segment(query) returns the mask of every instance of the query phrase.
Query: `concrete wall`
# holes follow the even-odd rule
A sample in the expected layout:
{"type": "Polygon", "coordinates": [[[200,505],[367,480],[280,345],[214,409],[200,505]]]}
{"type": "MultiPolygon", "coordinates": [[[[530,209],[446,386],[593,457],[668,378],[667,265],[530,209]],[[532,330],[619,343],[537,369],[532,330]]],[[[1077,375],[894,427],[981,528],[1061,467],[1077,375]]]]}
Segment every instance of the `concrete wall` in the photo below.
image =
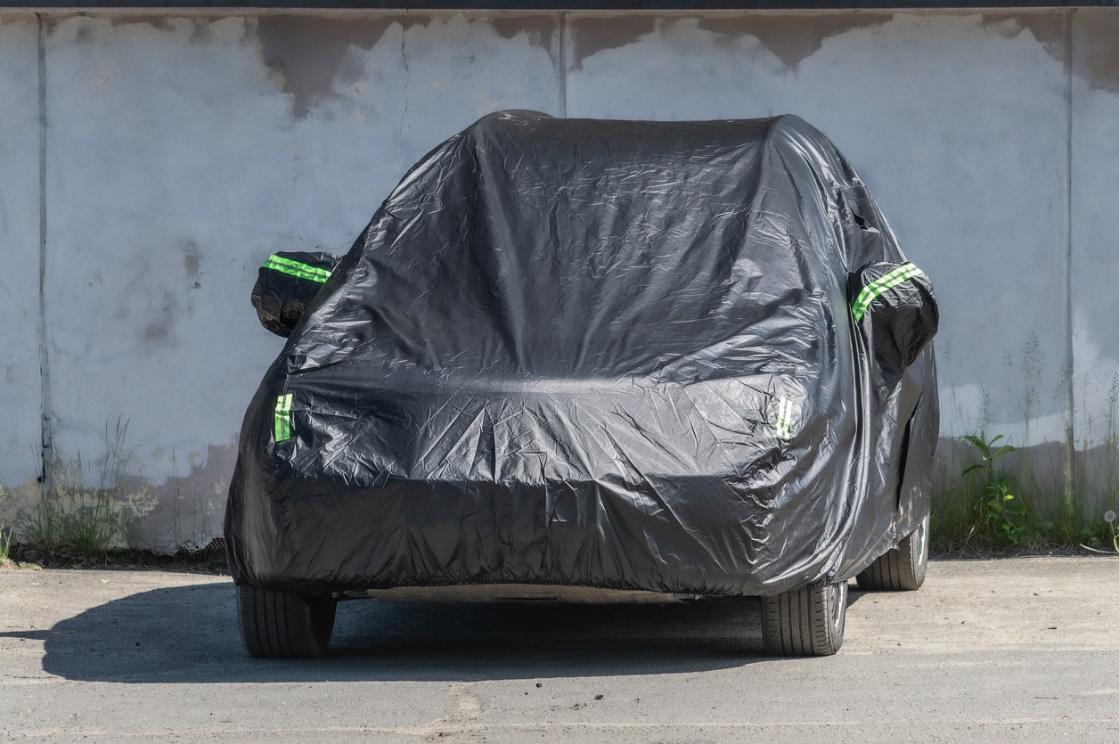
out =
{"type": "Polygon", "coordinates": [[[342,253],[411,162],[450,134],[496,108],[529,108],[567,116],[685,119],[800,114],[827,132],[860,169],[914,260],[931,272],[943,304],[940,345],[945,435],[956,436],[986,428],[1032,446],[1052,442],[1061,472],[1069,429],[1085,470],[1097,467],[1119,378],[1118,294],[1111,288],[1119,273],[1119,8],[986,13],[649,14],[337,14],[326,16],[0,16],[0,311],[0,346],[6,353],[0,399],[0,477],[27,494],[40,470],[41,416],[57,453],[103,453],[106,425],[128,421],[129,486],[147,505],[132,541],[163,549],[217,535],[239,424],[247,401],[281,342],[258,327],[247,297],[258,265],[272,250],[314,247],[342,253]]]}
{"type": "Polygon", "coordinates": [[[0,417],[0,485],[18,486],[25,480],[34,478],[40,470],[42,429],[40,417],[43,405],[40,382],[40,146],[37,27],[32,16],[0,16],[0,207],[0,355],[0,417]]]}

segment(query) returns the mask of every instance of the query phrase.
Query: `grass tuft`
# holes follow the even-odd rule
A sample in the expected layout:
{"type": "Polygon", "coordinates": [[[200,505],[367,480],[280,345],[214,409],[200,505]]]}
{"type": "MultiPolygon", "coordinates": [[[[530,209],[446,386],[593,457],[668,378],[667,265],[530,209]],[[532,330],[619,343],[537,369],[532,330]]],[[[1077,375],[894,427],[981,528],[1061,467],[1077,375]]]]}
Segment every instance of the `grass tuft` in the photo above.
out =
{"type": "Polygon", "coordinates": [[[13,536],[13,532],[12,528],[6,528],[0,524],[0,564],[5,563],[9,558],[11,552],[13,536]]]}
{"type": "Polygon", "coordinates": [[[21,526],[23,540],[49,555],[59,553],[86,555],[104,554],[119,543],[128,527],[142,512],[137,506],[143,499],[126,498],[122,485],[133,451],[126,446],[128,423],[118,418],[114,425],[105,427],[105,446],[102,454],[91,463],[83,460],[80,452],[71,458],[53,451],[46,461],[44,486],[21,526]]]}

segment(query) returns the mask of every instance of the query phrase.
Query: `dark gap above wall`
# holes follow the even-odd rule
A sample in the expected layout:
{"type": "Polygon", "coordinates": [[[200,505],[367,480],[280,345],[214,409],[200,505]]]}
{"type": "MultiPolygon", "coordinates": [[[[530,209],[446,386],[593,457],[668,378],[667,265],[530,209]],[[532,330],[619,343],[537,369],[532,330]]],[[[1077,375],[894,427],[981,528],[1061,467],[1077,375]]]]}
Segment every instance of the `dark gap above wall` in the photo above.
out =
{"type": "Polygon", "coordinates": [[[26,0],[0,0],[0,8],[39,9],[94,9],[139,8],[156,10],[163,9],[298,9],[321,10],[358,9],[387,10],[477,10],[481,11],[520,10],[546,11],[625,10],[770,10],[935,9],[1106,7],[1119,7],[1119,0],[846,0],[828,2],[821,0],[706,0],[702,2],[679,0],[425,0],[418,2],[403,2],[391,0],[41,0],[31,3],[26,0]]]}

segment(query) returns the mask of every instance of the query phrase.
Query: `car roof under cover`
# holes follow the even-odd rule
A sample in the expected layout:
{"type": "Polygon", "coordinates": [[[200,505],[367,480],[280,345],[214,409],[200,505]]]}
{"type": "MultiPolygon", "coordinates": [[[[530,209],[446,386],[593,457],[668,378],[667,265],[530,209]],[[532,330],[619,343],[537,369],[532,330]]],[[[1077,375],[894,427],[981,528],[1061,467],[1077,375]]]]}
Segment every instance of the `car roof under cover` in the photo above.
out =
{"type": "Polygon", "coordinates": [[[853,171],[824,136],[797,117],[697,122],[654,122],[560,119],[534,112],[504,112],[487,116],[432,151],[411,170],[385,202],[343,262],[289,347],[291,372],[358,360],[399,370],[402,365],[462,379],[474,376],[576,378],[641,376],[673,370],[686,377],[718,375],[721,343],[753,334],[761,342],[803,336],[788,352],[811,367],[810,334],[830,333],[833,315],[844,312],[846,275],[872,242],[892,239],[853,171]]]}

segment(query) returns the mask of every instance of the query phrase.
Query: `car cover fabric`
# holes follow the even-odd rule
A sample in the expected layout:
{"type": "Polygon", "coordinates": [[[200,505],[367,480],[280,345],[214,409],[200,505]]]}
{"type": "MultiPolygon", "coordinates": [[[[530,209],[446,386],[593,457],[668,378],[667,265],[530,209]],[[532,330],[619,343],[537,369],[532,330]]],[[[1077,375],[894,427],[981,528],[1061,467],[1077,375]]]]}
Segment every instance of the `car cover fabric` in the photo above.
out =
{"type": "Polygon", "coordinates": [[[338,262],[338,258],[329,254],[320,252],[278,252],[271,255],[259,269],[258,277],[251,294],[251,300],[262,326],[276,334],[287,338],[338,262]]]}
{"type": "Polygon", "coordinates": [[[503,112],[486,117],[434,149],[407,173],[316,294],[258,389],[245,417],[226,517],[230,566],[236,582],[311,592],[427,585],[515,583],[573,585],[707,595],[762,595],[852,576],[893,545],[928,513],[928,480],[938,424],[928,309],[907,320],[911,301],[936,305],[927,284],[911,275],[873,298],[855,317],[859,290],[882,275],[860,267],[906,264],[893,233],[852,168],[823,135],[797,117],[711,122],[648,122],[557,119],[533,112],[503,112]],[[877,314],[888,312],[902,369],[884,373],[873,346],[877,314]]]}
{"type": "Polygon", "coordinates": [[[880,368],[897,376],[908,368],[937,333],[939,322],[939,311],[930,280],[916,265],[880,262],[867,265],[856,274],[854,284],[858,288],[851,308],[856,322],[867,316],[872,326],[870,346],[873,350],[880,368]],[[875,313],[868,312],[872,303],[876,305],[875,313]]]}

